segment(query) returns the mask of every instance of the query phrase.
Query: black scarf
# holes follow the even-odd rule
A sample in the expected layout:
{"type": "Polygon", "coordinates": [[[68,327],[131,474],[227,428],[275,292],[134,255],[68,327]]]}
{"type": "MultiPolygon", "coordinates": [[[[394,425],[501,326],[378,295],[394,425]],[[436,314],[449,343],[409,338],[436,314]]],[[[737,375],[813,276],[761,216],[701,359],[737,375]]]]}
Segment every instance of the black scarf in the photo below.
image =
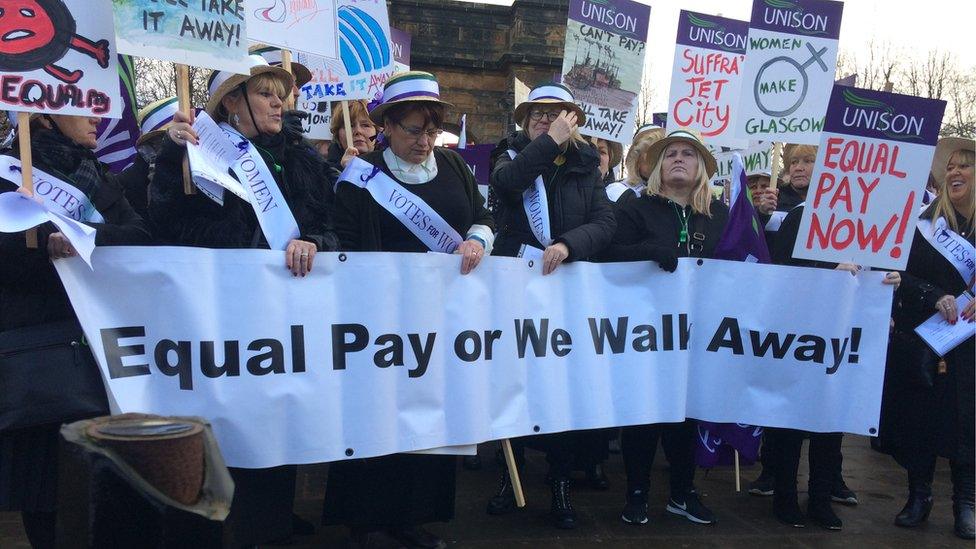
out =
{"type": "Polygon", "coordinates": [[[77,188],[87,196],[92,197],[100,185],[103,177],[100,165],[93,151],[74,142],[60,131],[55,124],[53,128],[34,132],[31,142],[31,146],[34,160],[41,169],[48,169],[64,176],[77,188]]]}

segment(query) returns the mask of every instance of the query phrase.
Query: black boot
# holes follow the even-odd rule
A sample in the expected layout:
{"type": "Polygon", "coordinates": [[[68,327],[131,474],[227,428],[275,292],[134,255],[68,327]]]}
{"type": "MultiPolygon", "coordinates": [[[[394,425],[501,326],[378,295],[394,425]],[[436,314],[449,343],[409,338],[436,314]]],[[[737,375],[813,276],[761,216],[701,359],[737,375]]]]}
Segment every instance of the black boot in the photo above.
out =
{"type": "Polygon", "coordinates": [[[905,505],[901,511],[896,517],[894,522],[896,526],[911,528],[916,527],[923,523],[928,517],[933,505],[933,499],[931,493],[931,485],[928,483],[910,487],[910,491],[908,499],[905,505]]]}
{"type": "Polygon", "coordinates": [[[950,463],[952,472],[953,494],[954,532],[961,539],[974,539],[976,535],[976,524],[974,524],[974,511],[976,511],[976,498],[974,492],[976,485],[976,472],[973,465],[966,465],[954,463],[950,463]]]}
{"type": "Polygon", "coordinates": [[[773,500],[773,512],[775,516],[781,523],[797,528],[802,528],[806,526],[805,518],[799,507],[796,492],[788,493],[775,492],[773,500]]]}
{"type": "Polygon", "coordinates": [[[811,497],[808,503],[808,510],[807,514],[808,518],[825,529],[832,530],[841,530],[843,522],[834,512],[831,505],[831,501],[829,495],[826,497],[811,497]]]}
{"type": "Polygon", "coordinates": [[[487,505],[487,513],[490,515],[501,515],[509,513],[516,509],[516,504],[514,494],[514,489],[507,469],[502,472],[497,491],[495,495],[491,497],[487,505]]]}
{"type": "Polygon", "coordinates": [[[554,524],[557,528],[564,529],[574,529],[576,526],[576,515],[570,500],[570,479],[563,477],[551,480],[551,487],[552,493],[551,516],[554,524]]]}

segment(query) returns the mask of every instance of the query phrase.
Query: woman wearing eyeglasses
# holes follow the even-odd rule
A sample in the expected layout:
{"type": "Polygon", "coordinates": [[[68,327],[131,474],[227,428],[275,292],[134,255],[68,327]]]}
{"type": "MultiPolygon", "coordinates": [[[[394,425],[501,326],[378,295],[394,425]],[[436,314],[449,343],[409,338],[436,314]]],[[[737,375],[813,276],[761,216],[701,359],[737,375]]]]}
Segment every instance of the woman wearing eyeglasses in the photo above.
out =
{"type": "MultiPolygon", "coordinates": [[[[541,257],[543,275],[550,275],[564,262],[588,259],[610,243],[616,226],[611,204],[607,198],[600,170],[600,158],[597,151],[581,137],[577,126],[584,123],[585,116],[566,87],[554,83],[540,86],[531,91],[526,101],[517,106],[514,117],[522,129],[502,140],[493,153],[493,166],[490,183],[501,204],[500,224],[493,254],[512,257],[541,257]]],[[[580,436],[604,436],[600,433],[571,432],[532,437],[546,449],[552,493],[552,519],[556,527],[564,529],[575,528],[576,518],[570,499],[570,473],[575,452],[580,448],[580,436]]],[[[511,484],[506,471],[502,477],[498,493],[489,501],[488,514],[503,514],[515,509],[511,484]]]]}
{"type": "MultiPolygon", "coordinates": [[[[382,126],[389,148],[361,155],[347,162],[336,191],[336,223],[342,249],[351,251],[434,252],[459,254],[461,275],[471,272],[492,249],[494,224],[469,168],[455,151],[434,147],[448,104],[440,100],[438,83],[431,73],[415,71],[396,74],[385,83],[382,102],[369,113],[374,124],[382,126]]],[[[396,454],[379,457],[339,461],[330,466],[324,506],[324,523],[347,525],[358,547],[397,547],[426,548],[447,547],[444,541],[422,527],[425,523],[450,521],[454,515],[456,458],[448,455],[396,454]]],[[[377,398],[367,405],[386,407],[392,419],[403,396],[395,392],[397,385],[376,387],[377,398]]]]}

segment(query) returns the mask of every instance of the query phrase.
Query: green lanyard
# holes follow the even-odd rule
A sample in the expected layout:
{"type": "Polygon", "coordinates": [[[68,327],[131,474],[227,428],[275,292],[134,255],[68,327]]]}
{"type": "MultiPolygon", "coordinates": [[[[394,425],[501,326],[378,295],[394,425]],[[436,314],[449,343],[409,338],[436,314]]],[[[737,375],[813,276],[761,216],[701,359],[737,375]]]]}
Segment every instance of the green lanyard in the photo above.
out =
{"type": "Polygon", "coordinates": [[[252,142],[257,150],[265,155],[272,160],[272,166],[275,174],[283,174],[283,167],[275,161],[274,156],[271,152],[257,145],[252,142]]]}
{"type": "Polygon", "coordinates": [[[688,240],[688,219],[684,209],[683,208],[679,209],[677,205],[672,201],[672,205],[678,218],[681,228],[679,235],[679,244],[685,244],[688,240]]]}

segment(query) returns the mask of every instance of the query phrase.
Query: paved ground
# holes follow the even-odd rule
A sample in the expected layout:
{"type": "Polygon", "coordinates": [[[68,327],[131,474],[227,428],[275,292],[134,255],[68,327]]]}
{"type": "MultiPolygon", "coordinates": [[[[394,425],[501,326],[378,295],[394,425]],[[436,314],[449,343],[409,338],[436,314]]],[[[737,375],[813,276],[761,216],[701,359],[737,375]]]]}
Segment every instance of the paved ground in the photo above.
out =
{"type": "MultiPolygon", "coordinates": [[[[869,547],[874,548],[973,547],[973,543],[953,537],[948,464],[941,460],[934,487],[936,503],[927,525],[915,531],[893,527],[892,520],[905,501],[904,472],[888,457],[871,451],[864,437],[846,437],[844,471],[848,485],[858,493],[861,505],[850,508],[834,505],[845,526],[842,532],[830,532],[814,527],[799,530],[780,525],[771,517],[771,500],[735,492],[732,470],[722,469],[698,473],[697,484],[705,502],[719,517],[718,525],[700,527],[663,512],[667,496],[667,470],[659,464],[652,475],[651,522],[644,526],[625,525],[618,517],[623,503],[623,467],[620,455],[612,455],[607,467],[612,485],[609,491],[601,492],[579,488],[575,493],[574,502],[581,520],[575,531],[553,530],[545,519],[550,500],[543,479],[546,470],[543,455],[529,451],[524,481],[528,503],[527,508],[505,517],[491,517],[485,514],[485,503],[495,486],[499,469],[493,462],[495,444],[482,446],[484,469],[475,472],[458,470],[457,518],[450,524],[431,525],[431,529],[449,541],[451,547],[497,549],[512,547],[550,548],[739,547],[753,549],[768,547],[869,547]]],[[[327,466],[307,466],[300,469],[296,511],[306,519],[318,521],[327,466]]],[[[29,548],[20,526],[19,514],[0,513],[0,549],[29,548]]],[[[345,547],[348,537],[343,528],[321,528],[314,537],[298,538],[290,547],[345,547]]],[[[743,485],[758,474],[757,467],[743,468],[743,485]]],[[[800,488],[805,489],[805,471],[801,471],[800,488]]],[[[805,495],[801,493],[801,507],[805,507],[805,495]]]]}

